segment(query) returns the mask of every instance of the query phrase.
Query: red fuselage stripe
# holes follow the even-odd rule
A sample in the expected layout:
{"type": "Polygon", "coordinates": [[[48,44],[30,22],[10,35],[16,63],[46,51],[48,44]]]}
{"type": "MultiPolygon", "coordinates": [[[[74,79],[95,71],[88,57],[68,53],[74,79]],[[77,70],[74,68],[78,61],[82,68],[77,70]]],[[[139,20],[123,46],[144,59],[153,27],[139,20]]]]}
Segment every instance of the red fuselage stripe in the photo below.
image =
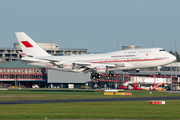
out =
{"type": "Polygon", "coordinates": [[[121,62],[132,62],[145,61],[150,61],[161,60],[168,59],[166,58],[160,58],[156,59],[144,59],[130,60],[118,60],[104,61],[94,61],[90,63],[108,63],[121,62]]]}

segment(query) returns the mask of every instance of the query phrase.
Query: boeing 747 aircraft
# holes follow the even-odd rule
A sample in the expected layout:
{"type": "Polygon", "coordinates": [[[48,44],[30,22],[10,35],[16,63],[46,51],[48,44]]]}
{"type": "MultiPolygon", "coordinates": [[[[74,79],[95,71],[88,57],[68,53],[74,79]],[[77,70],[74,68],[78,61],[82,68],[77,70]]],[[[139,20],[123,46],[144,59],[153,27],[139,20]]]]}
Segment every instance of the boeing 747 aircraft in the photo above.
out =
{"type": "Polygon", "coordinates": [[[80,55],[58,56],[54,56],[49,54],[44,50],[35,42],[27,35],[23,32],[15,32],[16,35],[23,52],[21,55],[24,56],[20,59],[27,64],[32,65],[44,67],[54,69],[65,71],[76,72],[86,73],[91,72],[91,79],[94,79],[99,78],[99,74],[102,73],[108,73],[110,78],[114,75],[114,71],[118,71],[125,70],[127,71],[134,70],[138,72],[141,68],[145,68],[156,67],[158,68],[157,74],[159,74],[160,68],[162,66],[170,63],[176,60],[176,57],[162,49],[163,48],[156,48],[138,49],[134,49],[124,50],[106,53],[100,54],[90,54],[80,55]]]}

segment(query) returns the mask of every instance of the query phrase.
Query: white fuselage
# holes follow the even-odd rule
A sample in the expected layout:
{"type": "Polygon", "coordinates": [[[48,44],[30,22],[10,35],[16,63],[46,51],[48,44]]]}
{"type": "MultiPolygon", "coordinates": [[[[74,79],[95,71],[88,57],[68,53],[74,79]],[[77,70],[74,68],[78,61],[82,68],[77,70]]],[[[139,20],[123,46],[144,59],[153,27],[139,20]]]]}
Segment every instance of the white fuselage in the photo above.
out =
{"type": "Polygon", "coordinates": [[[172,55],[161,48],[152,48],[148,49],[137,49],[125,50],[107,53],[99,54],[91,54],[79,55],[61,56],[50,56],[47,58],[46,56],[46,59],[56,60],[63,64],[63,63],[72,62],[79,62],[92,63],[93,68],[94,67],[97,66],[114,64],[118,65],[119,64],[125,64],[125,66],[123,67],[111,67],[108,69],[112,71],[117,70],[123,70],[136,69],[153,67],[160,66],[167,64],[174,61],[176,58],[172,55]]]}

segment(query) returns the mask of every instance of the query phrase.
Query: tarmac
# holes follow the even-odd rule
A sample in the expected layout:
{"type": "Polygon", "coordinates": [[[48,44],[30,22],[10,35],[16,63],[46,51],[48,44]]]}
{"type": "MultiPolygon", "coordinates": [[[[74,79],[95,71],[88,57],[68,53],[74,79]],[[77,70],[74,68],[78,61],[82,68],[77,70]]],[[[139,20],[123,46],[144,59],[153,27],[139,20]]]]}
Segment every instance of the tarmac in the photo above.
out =
{"type": "Polygon", "coordinates": [[[147,101],[152,100],[180,100],[180,96],[173,96],[169,97],[170,96],[166,97],[140,97],[124,98],[107,98],[91,99],[76,99],[60,100],[25,100],[9,101],[0,101],[1,106],[3,104],[38,104],[53,103],[63,103],[78,102],[103,102],[118,101],[142,101],[149,100],[147,101]]]}
{"type": "Polygon", "coordinates": [[[180,94],[180,91],[166,91],[167,93],[172,94],[180,94]]]}

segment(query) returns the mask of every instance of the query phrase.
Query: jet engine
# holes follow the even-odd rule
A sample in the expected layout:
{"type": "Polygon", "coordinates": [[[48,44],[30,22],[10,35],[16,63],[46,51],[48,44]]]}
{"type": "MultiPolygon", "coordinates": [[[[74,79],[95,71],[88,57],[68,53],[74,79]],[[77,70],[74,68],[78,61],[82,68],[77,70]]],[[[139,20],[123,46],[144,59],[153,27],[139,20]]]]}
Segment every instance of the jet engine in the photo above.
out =
{"type": "Polygon", "coordinates": [[[97,66],[96,68],[96,72],[99,73],[108,73],[109,72],[108,67],[109,66],[97,66]]]}

